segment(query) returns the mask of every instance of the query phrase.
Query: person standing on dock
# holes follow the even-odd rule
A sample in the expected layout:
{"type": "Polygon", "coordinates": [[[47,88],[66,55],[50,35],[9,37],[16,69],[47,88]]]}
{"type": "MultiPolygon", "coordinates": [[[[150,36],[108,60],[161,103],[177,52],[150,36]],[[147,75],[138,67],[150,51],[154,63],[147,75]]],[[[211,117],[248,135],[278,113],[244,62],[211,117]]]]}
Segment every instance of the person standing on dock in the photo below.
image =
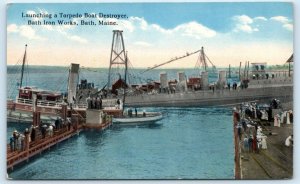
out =
{"type": "Polygon", "coordinates": [[[243,131],[246,132],[247,132],[247,124],[245,120],[243,118],[242,123],[243,131]]]}
{"type": "Polygon", "coordinates": [[[253,145],[252,147],[253,139],[251,135],[248,140],[249,150],[249,152],[253,152],[252,151],[253,145]]]}
{"type": "Polygon", "coordinates": [[[14,147],[13,151],[17,150],[17,132],[15,129],[13,132],[13,146],[14,144],[13,149],[14,147]]]}
{"type": "Polygon", "coordinates": [[[285,146],[288,147],[292,146],[293,144],[293,134],[289,136],[288,136],[285,141],[285,146]]]}
{"type": "Polygon", "coordinates": [[[244,139],[243,143],[244,141],[244,150],[245,152],[249,152],[249,144],[247,136],[245,136],[244,139]]]}
{"type": "Polygon", "coordinates": [[[41,129],[42,135],[43,140],[44,139],[46,135],[47,125],[43,124],[45,125],[42,125],[41,129]]]}
{"type": "Polygon", "coordinates": [[[118,98],[117,101],[118,109],[120,109],[120,100],[118,98]]]}
{"type": "Polygon", "coordinates": [[[28,143],[29,145],[29,135],[30,133],[27,127],[24,132],[25,139],[24,144],[25,142],[24,146],[24,150],[27,146],[28,143]]]}
{"type": "Polygon", "coordinates": [[[86,97],[87,108],[90,109],[91,109],[91,99],[89,95],[87,99],[86,97]]]}
{"type": "Polygon", "coordinates": [[[57,119],[55,121],[55,129],[58,130],[59,124],[59,117],[57,117],[57,119]]]}
{"type": "Polygon", "coordinates": [[[100,97],[99,104],[99,109],[102,109],[102,97],[100,97]]]}
{"type": "Polygon", "coordinates": [[[96,109],[96,100],[94,96],[92,99],[92,109],[96,109]]]}
{"type": "Polygon", "coordinates": [[[238,136],[240,141],[241,141],[242,133],[242,128],[241,124],[238,124],[237,126],[238,132],[238,136]]]}
{"type": "Polygon", "coordinates": [[[10,150],[12,153],[15,149],[15,146],[13,134],[10,138],[10,150]]]}
{"type": "Polygon", "coordinates": [[[17,143],[17,147],[18,151],[21,151],[22,149],[22,140],[21,136],[23,136],[19,133],[18,132],[17,143]]]}
{"type": "Polygon", "coordinates": [[[67,119],[67,126],[69,132],[71,128],[71,120],[69,119],[67,119]]]}
{"type": "Polygon", "coordinates": [[[262,149],[267,149],[267,141],[266,143],[267,136],[262,136],[262,149]]]}
{"type": "Polygon", "coordinates": [[[258,151],[257,140],[257,134],[256,136],[257,132],[255,127],[253,130],[253,137],[252,148],[254,153],[258,153],[259,149],[258,151]]]}
{"type": "Polygon", "coordinates": [[[96,109],[100,109],[100,100],[98,96],[96,99],[96,109]]]}
{"type": "Polygon", "coordinates": [[[24,151],[25,149],[25,136],[22,134],[21,133],[19,138],[21,143],[20,142],[21,146],[20,145],[21,149],[19,150],[24,151]]]}
{"type": "Polygon", "coordinates": [[[53,126],[51,124],[48,129],[48,133],[51,138],[53,135],[53,126]]]}
{"type": "Polygon", "coordinates": [[[274,117],[274,127],[278,127],[278,116],[276,114],[274,117]]]}
{"type": "Polygon", "coordinates": [[[135,108],[135,115],[137,118],[137,108],[135,108]]]}

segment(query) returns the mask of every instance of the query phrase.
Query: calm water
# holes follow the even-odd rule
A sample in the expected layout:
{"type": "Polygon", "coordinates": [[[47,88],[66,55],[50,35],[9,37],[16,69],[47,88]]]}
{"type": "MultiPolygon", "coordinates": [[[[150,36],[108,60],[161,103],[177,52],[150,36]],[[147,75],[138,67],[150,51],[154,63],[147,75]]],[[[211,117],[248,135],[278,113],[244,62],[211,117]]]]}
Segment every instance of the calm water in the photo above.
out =
{"type": "MultiPolygon", "coordinates": [[[[86,131],[71,139],[62,143],[34,159],[27,164],[14,170],[9,176],[15,179],[175,179],[179,178],[192,179],[229,179],[233,178],[234,172],[233,140],[231,119],[231,114],[228,109],[220,108],[154,108],[153,110],[162,111],[165,115],[164,119],[158,122],[156,126],[148,127],[115,127],[102,133],[95,131],[86,131]]],[[[9,130],[13,127],[20,126],[13,123],[8,123],[9,130]]]]}
{"type": "MultiPolygon", "coordinates": [[[[234,179],[234,154],[232,124],[231,110],[227,108],[160,108],[146,108],[150,111],[161,111],[165,117],[154,126],[146,127],[114,127],[104,132],[92,131],[85,131],[74,137],[54,147],[33,159],[28,163],[16,168],[8,175],[15,179],[176,179],[180,178],[187,179],[234,179]]],[[[7,139],[15,128],[21,131],[30,124],[21,124],[8,122],[7,139]]],[[[43,84],[49,80],[48,76],[40,78],[38,72],[32,76],[31,85],[43,84]]],[[[62,69],[57,70],[53,69],[49,69],[49,75],[53,81],[65,75],[62,69]]],[[[58,85],[54,82],[49,82],[46,89],[54,89],[58,85]]],[[[7,78],[13,78],[15,74],[9,73],[7,78]]],[[[86,72],[86,76],[93,76],[93,73],[86,72]]],[[[99,78],[102,74],[97,74],[99,78]]]]}

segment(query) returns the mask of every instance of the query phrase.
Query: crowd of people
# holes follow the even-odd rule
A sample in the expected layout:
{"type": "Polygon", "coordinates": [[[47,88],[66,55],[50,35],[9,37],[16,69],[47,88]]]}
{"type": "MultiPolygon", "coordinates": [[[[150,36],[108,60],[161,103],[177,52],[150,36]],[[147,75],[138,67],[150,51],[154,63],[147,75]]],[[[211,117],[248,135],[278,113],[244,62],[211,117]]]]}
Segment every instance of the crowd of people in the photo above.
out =
{"type": "MultiPolygon", "coordinates": [[[[281,107],[278,100],[272,100],[269,106],[260,106],[254,102],[250,103],[245,103],[240,106],[240,109],[234,108],[235,115],[238,122],[236,126],[238,136],[239,140],[242,145],[244,152],[250,152],[259,153],[259,149],[267,149],[267,135],[264,134],[261,126],[258,125],[258,122],[261,121],[269,122],[271,126],[276,127],[281,127],[280,123],[291,124],[293,121],[293,113],[291,110],[287,111],[282,111],[278,114],[272,115],[272,109],[281,107]],[[272,125],[272,119],[274,119],[274,123],[272,125]]],[[[284,141],[286,146],[290,146],[293,145],[293,135],[289,135],[284,141]]],[[[270,132],[269,135],[273,135],[270,132]]]]}
{"type": "Polygon", "coordinates": [[[71,130],[72,127],[75,128],[72,124],[70,118],[69,118],[65,121],[64,122],[61,118],[57,117],[57,118],[54,122],[48,123],[44,123],[41,121],[39,125],[40,126],[35,126],[31,125],[31,127],[25,129],[24,133],[21,133],[16,130],[14,130],[9,140],[10,151],[12,152],[17,151],[23,151],[26,149],[27,143],[29,144],[36,141],[40,139],[44,139],[48,137],[53,137],[54,135],[54,131],[58,131],[62,129],[66,129],[67,131],[71,130]],[[28,139],[27,141],[25,140],[28,139]]]}
{"type": "Polygon", "coordinates": [[[88,105],[88,109],[102,109],[102,98],[100,97],[95,97],[91,98],[89,96],[86,100],[88,105]]]}

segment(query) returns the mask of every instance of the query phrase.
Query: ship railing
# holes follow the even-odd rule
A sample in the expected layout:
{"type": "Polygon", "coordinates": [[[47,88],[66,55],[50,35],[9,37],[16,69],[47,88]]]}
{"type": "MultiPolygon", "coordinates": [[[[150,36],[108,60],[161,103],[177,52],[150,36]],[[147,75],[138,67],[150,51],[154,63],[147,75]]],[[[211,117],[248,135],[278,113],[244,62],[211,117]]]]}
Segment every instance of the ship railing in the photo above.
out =
{"type": "MultiPolygon", "coordinates": [[[[58,102],[43,100],[38,100],[37,103],[38,106],[46,106],[57,107],[61,107],[62,102],[58,101],[58,102]]],[[[31,99],[17,98],[17,103],[28,104],[32,105],[33,103],[33,101],[31,99]]]]}
{"type": "MultiPolygon", "coordinates": [[[[102,102],[102,107],[105,109],[118,109],[117,99],[103,99],[102,102]]],[[[122,106],[122,100],[119,99],[120,103],[121,108],[122,106]]]]}
{"type": "Polygon", "coordinates": [[[30,99],[18,98],[17,97],[17,101],[16,99],[17,103],[29,104],[32,104],[34,102],[30,99]]]}
{"type": "Polygon", "coordinates": [[[82,108],[83,109],[87,108],[87,104],[86,103],[82,103],[80,104],[76,104],[77,109],[78,108],[82,108]]]}
{"type": "Polygon", "coordinates": [[[62,103],[62,102],[51,101],[43,100],[38,100],[37,103],[38,106],[46,106],[57,107],[61,107],[62,103]]]}
{"type": "MultiPolygon", "coordinates": [[[[117,99],[102,99],[102,108],[108,110],[120,109],[119,108],[119,107],[117,103],[117,99]]],[[[88,104],[86,103],[79,103],[81,104],[76,104],[76,107],[79,108],[87,108],[88,106],[88,104]]],[[[122,107],[122,100],[120,100],[120,107],[122,107]]]]}

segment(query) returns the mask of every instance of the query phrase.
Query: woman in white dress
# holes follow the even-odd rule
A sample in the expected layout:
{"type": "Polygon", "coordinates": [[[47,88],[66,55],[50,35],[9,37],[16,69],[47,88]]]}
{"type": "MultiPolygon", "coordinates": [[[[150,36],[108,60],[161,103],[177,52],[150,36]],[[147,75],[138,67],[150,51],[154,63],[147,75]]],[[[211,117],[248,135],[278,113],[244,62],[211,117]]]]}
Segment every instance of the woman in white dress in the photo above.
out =
{"type": "Polygon", "coordinates": [[[267,149],[267,140],[266,142],[267,136],[262,136],[262,143],[261,141],[262,147],[260,148],[264,149],[267,149]]]}
{"type": "Polygon", "coordinates": [[[277,114],[278,123],[278,127],[281,127],[281,122],[282,124],[280,117],[280,116],[281,115],[277,114]]]}
{"type": "Polygon", "coordinates": [[[290,112],[288,111],[286,115],[287,115],[287,119],[286,124],[290,124],[290,112]]]}
{"type": "Polygon", "coordinates": [[[274,117],[274,127],[278,127],[278,116],[276,114],[274,117]]]}

